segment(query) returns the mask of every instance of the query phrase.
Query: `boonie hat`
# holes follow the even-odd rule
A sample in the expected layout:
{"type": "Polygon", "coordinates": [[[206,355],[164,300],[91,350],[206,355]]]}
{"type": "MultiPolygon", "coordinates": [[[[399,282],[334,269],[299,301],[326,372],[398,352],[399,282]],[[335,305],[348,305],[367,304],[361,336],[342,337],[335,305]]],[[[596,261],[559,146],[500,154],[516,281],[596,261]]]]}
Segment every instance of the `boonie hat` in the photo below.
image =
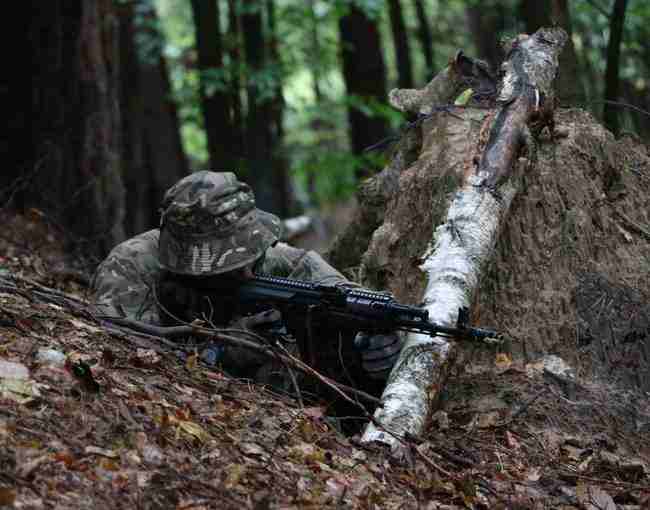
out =
{"type": "Polygon", "coordinates": [[[165,269],[175,273],[190,275],[213,275],[238,269],[255,261],[280,238],[282,227],[279,217],[256,208],[254,194],[248,185],[237,180],[234,173],[224,172],[200,171],[189,175],[178,182],[165,193],[161,210],[159,249],[161,263],[165,269]]]}

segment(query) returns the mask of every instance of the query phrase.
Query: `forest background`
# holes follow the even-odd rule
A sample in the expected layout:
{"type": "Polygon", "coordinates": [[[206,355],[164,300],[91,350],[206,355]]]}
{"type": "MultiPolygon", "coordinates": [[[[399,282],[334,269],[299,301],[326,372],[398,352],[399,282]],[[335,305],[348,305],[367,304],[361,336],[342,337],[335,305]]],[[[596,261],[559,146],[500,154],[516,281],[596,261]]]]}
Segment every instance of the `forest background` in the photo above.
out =
{"type": "Polygon", "coordinates": [[[642,0],[328,0],[55,0],[24,2],[15,17],[18,30],[14,47],[20,61],[29,63],[25,72],[14,72],[0,91],[8,105],[20,105],[9,112],[3,151],[7,159],[0,180],[0,202],[3,207],[39,215],[66,239],[69,252],[102,254],[127,237],[158,226],[158,206],[165,190],[188,172],[203,169],[234,171],[253,186],[260,207],[286,217],[311,211],[331,209],[353,197],[359,181],[377,172],[390,156],[390,143],[375,151],[366,149],[399,133],[410,119],[387,105],[389,89],[421,87],[459,50],[487,61],[496,75],[504,55],[498,41],[545,26],[560,25],[572,35],[562,55],[557,86],[560,107],[583,107],[615,133],[633,132],[646,141],[650,132],[650,4],[642,0]]]}

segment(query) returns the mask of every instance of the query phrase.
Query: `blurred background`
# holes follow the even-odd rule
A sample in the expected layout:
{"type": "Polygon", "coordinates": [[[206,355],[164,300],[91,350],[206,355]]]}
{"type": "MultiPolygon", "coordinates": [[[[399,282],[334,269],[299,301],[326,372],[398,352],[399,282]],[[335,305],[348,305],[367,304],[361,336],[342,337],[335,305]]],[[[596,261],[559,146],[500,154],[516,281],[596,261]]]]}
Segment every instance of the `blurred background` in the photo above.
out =
{"type": "Polygon", "coordinates": [[[17,29],[11,49],[17,64],[0,90],[8,107],[5,122],[8,134],[1,142],[5,161],[0,180],[1,210],[37,214],[64,238],[68,249],[102,256],[119,241],[158,225],[158,206],[165,190],[188,172],[205,169],[234,172],[253,186],[260,207],[286,218],[307,213],[321,217],[308,244],[322,250],[351,215],[357,183],[380,170],[391,152],[364,150],[396,133],[408,119],[387,104],[387,92],[393,88],[421,88],[443,67],[458,49],[488,62],[496,74],[503,57],[500,41],[545,26],[563,26],[572,36],[563,54],[557,84],[560,106],[586,108],[614,133],[633,132],[646,141],[650,132],[650,1],[636,0],[47,0],[23,2],[11,17],[17,29]]]}

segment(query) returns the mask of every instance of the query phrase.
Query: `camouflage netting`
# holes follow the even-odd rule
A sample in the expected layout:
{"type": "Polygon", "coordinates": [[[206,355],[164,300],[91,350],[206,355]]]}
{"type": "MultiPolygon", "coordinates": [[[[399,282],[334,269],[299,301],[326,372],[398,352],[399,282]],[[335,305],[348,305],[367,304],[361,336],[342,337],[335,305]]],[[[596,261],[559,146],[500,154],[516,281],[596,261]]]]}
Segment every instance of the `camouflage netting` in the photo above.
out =
{"type": "MultiPolygon", "coordinates": [[[[513,355],[528,360],[546,352],[561,355],[583,376],[605,376],[629,385],[650,389],[650,191],[650,158],[647,147],[628,134],[617,140],[585,111],[573,109],[556,112],[557,130],[565,136],[552,141],[545,131],[539,143],[537,164],[518,177],[522,181],[492,261],[486,270],[474,303],[473,321],[483,326],[499,328],[511,335],[513,355]]],[[[426,281],[419,267],[435,227],[444,222],[444,198],[471,167],[484,134],[482,130],[488,110],[454,108],[452,113],[439,112],[422,123],[422,135],[413,129],[397,146],[392,164],[360,189],[360,208],[350,226],[335,243],[328,256],[332,263],[358,277],[365,286],[390,289],[400,300],[417,304],[426,281]]],[[[464,349],[464,355],[475,362],[485,349],[464,349]]]]}

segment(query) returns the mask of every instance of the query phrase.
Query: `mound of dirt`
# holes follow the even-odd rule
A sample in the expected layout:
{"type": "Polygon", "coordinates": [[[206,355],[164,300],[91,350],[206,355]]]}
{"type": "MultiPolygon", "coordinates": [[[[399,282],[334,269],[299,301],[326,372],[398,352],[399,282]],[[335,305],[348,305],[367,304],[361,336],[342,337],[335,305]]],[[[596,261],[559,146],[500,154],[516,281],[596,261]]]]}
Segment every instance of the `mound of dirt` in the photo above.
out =
{"type": "MultiPolygon", "coordinates": [[[[552,139],[544,132],[537,150],[537,160],[527,173],[517,176],[521,187],[512,205],[489,268],[485,270],[473,309],[473,322],[506,332],[513,339],[511,355],[529,361],[546,354],[557,354],[569,361],[580,376],[600,376],[611,382],[616,379],[628,387],[649,388],[650,249],[650,156],[647,147],[631,135],[617,140],[585,111],[572,109],[556,112],[557,132],[563,136],[552,139]]],[[[485,110],[457,108],[452,112],[441,112],[423,122],[421,131],[411,130],[400,143],[390,166],[363,187],[358,214],[346,231],[336,240],[329,254],[331,261],[372,288],[388,289],[403,301],[416,304],[423,292],[425,279],[419,268],[436,226],[444,222],[446,196],[455,190],[463,175],[471,170],[487,114],[485,110]]],[[[468,362],[481,362],[481,351],[464,351],[468,362]]]]}

